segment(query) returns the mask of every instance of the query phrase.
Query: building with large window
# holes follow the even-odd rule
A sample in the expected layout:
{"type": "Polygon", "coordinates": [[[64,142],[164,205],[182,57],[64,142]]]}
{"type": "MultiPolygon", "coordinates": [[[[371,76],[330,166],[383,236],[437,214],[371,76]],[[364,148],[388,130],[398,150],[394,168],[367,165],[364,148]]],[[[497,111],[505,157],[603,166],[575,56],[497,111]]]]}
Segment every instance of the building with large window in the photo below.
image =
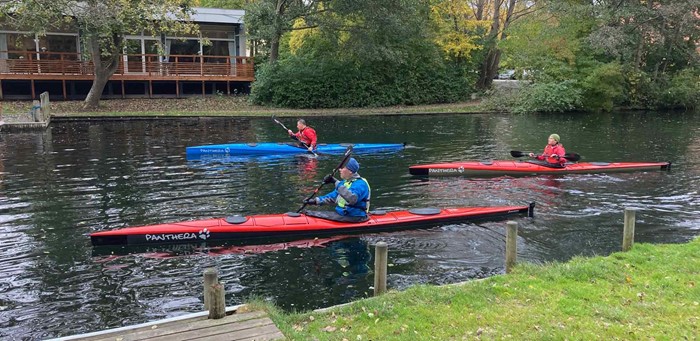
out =
{"type": "MultiPolygon", "coordinates": [[[[197,95],[247,93],[254,76],[253,61],[247,55],[245,31],[242,19],[245,11],[208,8],[196,8],[191,18],[200,26],[201,36],[154,36],[147,34],[126,36],[126,45],[119,67],[104,89],[103,98],[153,97],[180,97],[197,95]]],[[[78,30],[68,27],[47,32],[45,36],[37,36],[25,31],[10,30],[0,23],[0,99],[28,99],[37,98],[41,92],[48,91],[53,99],[84,99],[90,89],[94,75],[94,68],[81,46],[78,30]]]]}

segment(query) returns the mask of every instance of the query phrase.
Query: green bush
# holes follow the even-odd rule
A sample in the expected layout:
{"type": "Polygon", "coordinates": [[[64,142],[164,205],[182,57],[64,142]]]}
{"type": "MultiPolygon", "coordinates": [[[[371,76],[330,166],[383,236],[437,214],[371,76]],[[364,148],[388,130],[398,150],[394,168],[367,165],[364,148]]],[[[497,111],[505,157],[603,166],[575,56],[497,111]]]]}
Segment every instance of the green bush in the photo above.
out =
{"type": "Polygon", "coordinates": [[[625,76],[627,85],[626,93],[627,97],[625,103],[628,106],[634,108],[648,108],[654,106],[658,99],[657,92],[658,85],[652,82],[651,77],[646,72],[636,69],[632,69],[625,72],[625,76]]]}
{"type": "Polygon", "coordinates": [[[662,108],[669,108],[673,109],[678,108],[697,108],[700,104],[700,75],[697,69],[685,69],[674,76],[663,90],[659,92],[659,101],[658,106],[662,108]]]}
{"type": "Polygon", "coordinates": [[[621,70],[621,66],[616,63],[608,63],[587,70],[586,75],[580,83],[583,92],[582,95],[586,99],[583,103],[582,109],[589,111],[611,111],[615,106],[620,104],[625,99],[625,79],[621,70]]]}
{"type": "Polygon", "coordinates": [[[576,80],[564,80],[566,81],[543,83],[536,83],[521,90],[512,111],[517,113],[538,112],[562,112],[578,110],[582,107],[583,92],[577,85],[576,80]]]}
{"type": "Polygon", "coordinates": [[[472,91],[473,80],[467,79],[462,69],[446,63],[439,58],[422,58],[409,63],[400,63],[388,61],[376,61],[372,63],[360,63],[339,59],[298,56],[291,56],[273,65],[262,65],[256,75],[256,80],[251,91],[251,100],[257,104],[294,108],[374,107],[396,105],[411,105],[453,102],[466,99],[472,91]]]}

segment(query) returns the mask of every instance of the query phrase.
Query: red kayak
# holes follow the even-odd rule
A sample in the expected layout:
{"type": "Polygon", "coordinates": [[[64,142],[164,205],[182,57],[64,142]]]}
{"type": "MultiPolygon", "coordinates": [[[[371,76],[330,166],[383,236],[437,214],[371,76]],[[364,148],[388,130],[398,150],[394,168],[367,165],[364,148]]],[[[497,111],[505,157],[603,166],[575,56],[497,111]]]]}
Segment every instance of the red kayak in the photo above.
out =
{"type": "Polygon", "coordinates": [[[371,233],[404,229],[429,227],[438,224],[485,220],[494,220],[521,215],[533,216],[534,202],[526,206],[477,207],[444,209],[432,208],[423,208],[401,211],[386,212],[378,211],[370,213],[369,220],[357,223],[338,222],[297,213],[292,213],[246,216],[234,216],[222,218],[126,228],[117,230],[92,233],[90,237],[93,245],[142,245],[170,243],[181,243],[254,240],[255,239],[266,241],[275,239],[291,237],[311,237],[355,233],[371,233]]]}
{"type": "Polygon", "coordinates": [[[671,162],[590,162],[568,163],[563,167],[555,167],[540,161],[472,161],[418,165],[409,167],[409,171],[411,175],[427,176],[449,176],[472,175],[521,175],[544,174],[587,173],[614,172],[644,171],[655,170],[669,170],[671,166],[671,162]]]}

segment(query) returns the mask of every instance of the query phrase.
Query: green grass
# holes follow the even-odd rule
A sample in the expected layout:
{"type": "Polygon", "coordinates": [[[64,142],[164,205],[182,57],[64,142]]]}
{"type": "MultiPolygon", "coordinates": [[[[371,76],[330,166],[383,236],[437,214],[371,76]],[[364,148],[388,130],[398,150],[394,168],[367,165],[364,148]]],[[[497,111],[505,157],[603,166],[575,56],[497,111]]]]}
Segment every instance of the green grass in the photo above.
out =
{"type": "MultiPolygon", "coordinates": [[[[341,115],[416,114],[429,113],[478,113],[483,112],[477,102],[470,102],[413,106],[399,106],[375,108],[347,108],[325,109],[297,109],[275,108],[252,105],[247,101],[247,96],[210,96],[206,97],[194,97],[179,99],[125,99],[101,100],[99,110],[82,110],[83,101],[51,101],[51,115],[64,117],[97,116],[111,117],[128,116],[165,116],[169,117],[188,116],[268,116],[272,115],[297,117],[341,115]]],[[[5,115],[10,115],[28,112],[32,105],[31,101],[6,101],[2,103],[1,112],[5,115]]]]}
{"type": "Polygon", "coordinates": [[[363,300],[325,312],[285,313],[274,307],[266,307],[273,320],[288,339],[297,340],[461,340],[465,339],[570,340],[634,340],[697,340],[700,333],[700,289],[697,282],[700,278],[700,237],[687,244],[660,245],[636,244],[631,252],[613,254],[607,257],[575,258],[568,263],[539,266],[528,264],[518,265],[513,273],[451,286],[416,286],[402,292],[391,291],[382,296],[363,300]]]}

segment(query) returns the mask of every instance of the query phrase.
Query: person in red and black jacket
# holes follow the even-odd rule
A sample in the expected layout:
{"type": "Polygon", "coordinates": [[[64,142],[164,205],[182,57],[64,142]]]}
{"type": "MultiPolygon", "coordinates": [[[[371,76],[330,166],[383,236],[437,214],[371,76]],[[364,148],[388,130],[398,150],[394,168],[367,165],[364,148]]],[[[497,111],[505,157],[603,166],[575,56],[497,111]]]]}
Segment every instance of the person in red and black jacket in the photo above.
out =
{"type": "Polygon", "coordinates": [[[290,137],[297,139],[302,145],[300,146],[307,148],[310,153],[316,150],[317,144],[317,135],[315,130],[306,124],[305,119],[298,119],[297,124],[298,132],[296,133],[292,132],[292,130],[288,130],[290,137]]]}
{"type": "Polygon", "coordinates": [[[565,153],[565,148],[560,142],[560,136],[557,134],[551,134],[548,139],[548,143],[544,149],[543,153],[537,156],[533,153],[528,154],[531,157],[536,158],[539,160],[544,160],[551,164],[554,164],[563,166],[567,161],[564,157],[565,153]]]}

